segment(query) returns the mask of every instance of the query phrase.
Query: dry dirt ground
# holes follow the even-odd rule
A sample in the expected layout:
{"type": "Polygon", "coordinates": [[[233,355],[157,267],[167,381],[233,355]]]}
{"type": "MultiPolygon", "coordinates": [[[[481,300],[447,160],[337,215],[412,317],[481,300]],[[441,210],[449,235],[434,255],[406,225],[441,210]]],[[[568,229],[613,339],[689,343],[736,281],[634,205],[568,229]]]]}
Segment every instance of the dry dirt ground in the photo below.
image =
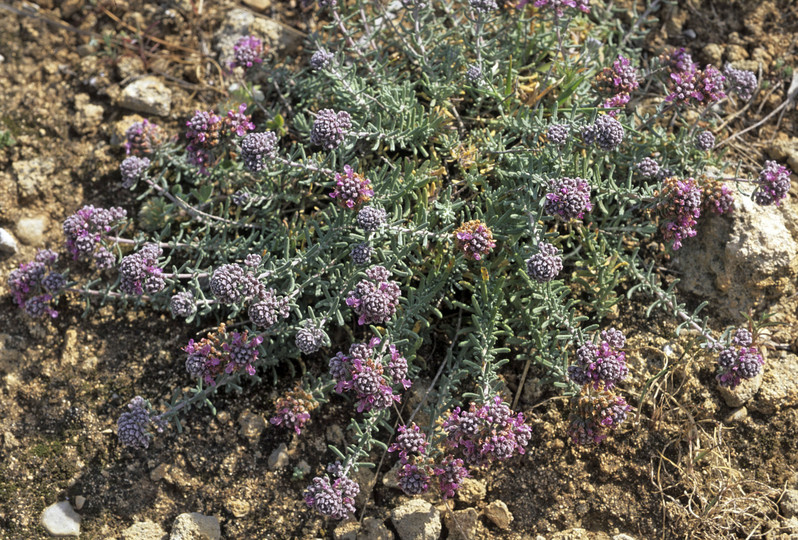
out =
{"type": "MultiPolygon", "coordinates": [[[[115,422],[130,397],[167,398],[172,388],[186,384],[180,348],[197,330],[145,309],[102,307],[83,319],[83,304],[75,297],[61,304],[57,320],[30,320],[15,308],[4,286],[9,272],[41,247],[60,247],[62,220],[84,204],[134,208],[134,196],[119,187],[118,122],[132,113],[116,104],[124,80],[147,72],[160,76],[173,92],[172,111],[158,122],[172,133],[193,109],[214,104],[220,97],[219,74],[196,53],[205,49],[224,12],[236,2],[196,2],[46,0],[0,3],[0,131],[11,133],[16,143],[0,147],[0,226],[13,231],[22,217],[42,218],[46,229],[17,255],[0,259],[0,516],[0,539],[45,538],[39,519],[43,509],[56,501],[83,497],[81,538],[116,538],[135,521],[152,520],[168,531],[178,513],[198,512],[219,517],[224,538],[309,538],[332,535],[335,526],[310,512],[300,498],[304,487],[327,461],[326,444],[347,437],[345,407],[336,401],[317,413],[306,434],[291,439],[282,431],[266,428],[258,437],[241,429],[241,420],[251,428],[251,415],[269,418],[277,395],[291,385],[289,379],[244,389],[243,395],[225,394],[216,397],[217,417],[202,409],[189,413],[182,435],[170,429],[146,451],[130,451],[116,443],[115,422]],[[280,443],[287,443],[290,465],[271,471],[267,459],[280,443]],[[311,471],[297,479],[302,460],[311,471]],[[32,182],[19,180],[33,169],[32,182]]],[[[508,533],[482,517],[475,536],[483,538],[553,538],[608,538],[623,532],[635,538],[796,538],[798,529],[780,514],[778,502],[785,488],[798,488],[798,408],[789,407],[772,414],[753,411],[735,420],[714,386],[711,360],[672,338],[673,324],[659,315],[646,320],[642,301],[627,306],[615,323],[627,330],[635,378],[628,391],[639,411],[623,432],[596,451],[574,448],[565,437],[566,403],[548,390],[535,387],[536,372],[531,373],[519,407],[531,421],[534,435],[526,456],[476,477],[488,490],[474,502],[453,501],[457,510],[503,500],[515,518],[508,533]],[[667,364],[675,367],[652,385],[641,402],[643,383],[667,364]]],[[[661,27],[646,43],[651,52],[666,44],[689,47],[700,62],[737,57],[760,62],[770,87],[748,111],[729,126],[729,133],[759,121],[786,98],[786,68],[798,65],[798,9],[792,1],[718,1],[686,2],[667,8],[661,27]]],[[[775,128],[777,117],[738,140],[731,150],[757,164],[766,158],[767,140],[798,136],[798,113],[793,105],[775,128]]],[[[360,499],[357,507],[391,527],[387,514],[407,497],[383,484],[381,473],[368,505],[360,499]]],[[[264,13],[306,31],[294,2],[274,2],[264,13]]],[[[784,323],[795,325],[795,300],[785,299],[773,308],[784,323]]],[[[798,353],[796,333],[782,329],[776,337],[793,354],[798,353]]],[[[511,371],[505,375],[509,391],[515,391],[519,378],[511,371]]],[[[373,477],[361,472],[364,486],[373,477]]]]}

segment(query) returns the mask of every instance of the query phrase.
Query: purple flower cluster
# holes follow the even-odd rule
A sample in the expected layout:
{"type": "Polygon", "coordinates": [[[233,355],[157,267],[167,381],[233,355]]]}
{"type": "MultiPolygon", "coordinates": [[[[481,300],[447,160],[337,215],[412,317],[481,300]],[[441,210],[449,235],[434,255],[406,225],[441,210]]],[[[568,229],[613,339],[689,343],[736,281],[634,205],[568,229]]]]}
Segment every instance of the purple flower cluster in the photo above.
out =
{"type": "Polygon", "coordinates": [[[335,55],[323,48],[321,48],[314,52],[310,59],[310,65],[312,69],[317,70],[323,70],[331,66],[334,59],[335,55]]]}
{"type": "Polygon", "coordinates": [[[646,157],[636,164],[635,167],[641,175],[646,178],[653,178],[657,176],[660,170],[659,165],[653,158],[646,157]]]}
{"type": "Polygon", "coordinates": [[[179,317],[188,318],[195,314],[197,310],[196,300],[190,291],[183,291],[171,296],[169,305],[171,314],[175,318],[179,317]]]}
{"type": "Polygon", "coordinates": [[[212,293],[222,304],[238,304],[246,301],[250,301],[248,312],[251,321],[257,326],[263,328],[268,328],[272,326],[281,318],[287,318],[289,314],[289,299],[285,297],[279,297],[273,288],[267,289],[259,280],[254,271],[260,262],[260,257],[256,255],[249,255],[245,263],[246,269],[237,263],[227,264],[217,268],[211,276],[210,287],[212,293]]]}
{"type": "Polygon", "coordinates": [[[438,478],[440,489],[445,499],[453,497],[465,478],[469,477],[468,469],[464,467],[464,461],[459,458],[455,458],[450,455],[446,455],[443,460],[440,466],[435,468],[434,473],[438,478]]]}
{"type": "Polygon", "coordinates": [[[65,220],[62,227],[66,240],[66,247],[70,254],[76,259],[83,257],[93,257],[98,268],[103,269],[112,267],[115,260],[114,256],[104,246],[100,245],[103,237],[109,233],[114,225],[126,218],[126,211],[118,207],[113,207],[109,209],[97,208],[91,205],[86,205],[65,220]]]}
{"type": "MultiPolygon", "coordinates": [[[[604,103],[604,108],[621,108],[629,102],[631,93],[639,87],[639,83],[636,68],[632,66],[630,60],[622,55],[618,55],[614,63],[612,68],[606,67],[597,75],[596,88],[600,93],[609,96],[604,103]]],[[[608,113],[611,117],[617,115],[618,111],[612,111],[608,113]]]]}
{"type": "Polygon", "coordinates": [[[631,409],[623,397],[606,390],[594,391],[587,387],[582,390],[581,395],[574,397],[571,402],[571,413],[568,434],[574,444],[581,446],[598,445],[608,436],[609,432],[614,430],[625,421],[631,409]]]}
{"type": "Polygon", "coordinates": [[[348,112],[344,111],[337,112],[331,109],[323,109],[318,112],[310,133],[310,143],[316,146],[319,146],[328,151],[335,149],[343,143],[348,133],[352,126],[351,122],[351,118],[348,112]]]}
{"type": "MultiPolygon", "coordinates": [[[[384,409],[389,407],[395,402],[400,401],[400,397],[394,393],[391,384],[400,385],[406,388],[405,384],[409,385],[409,381],[405,378],[407,374],[406,362],[403,358],[405,370],[392,368],[390,363],[386,366],[384,360],[380,358],[380,354],[375,352],[375,347],[381,343],[378,338],[373,338],[368,344],[358,343],[350,346],[349,354],[345,355],[340,352],[329,360],[330,373],[336,381],[336,392],[341,393],[352,390],[357,398],[356,406],[358,412],[369,411],[373,409],[384,409]]],[[[391,362],[395,362],[402,356],[392,347],[391,352],[391,362]]]]}
{"type": "Polygon", "coordinates": [[[477,261],[481,260],[483,256],[487,255],[496,245],[493,239],[492,231],[480,220],[474,220],[463,223],[460,227],[454,231],[455,242],[456,246],[466,257],[477,261]]]}
{"type": "Polygon", "coordinates": [[[701,207],[702,213],[710,212],[721,215],[733,211],[734,205],[734,192],[725,184],[716,180],[706,180],[702,186],[702,205],[701,207]]]}
{"type": "Polygon", "coordinates": [[[328,342],[328,338],[323,330],[315,325],[311,320],[306,320],[304,325],[297,333],[295,337],[295,344],[303,354],[313,354],[328,342]]]}
{"type": "Polygon", "coordinates": [[[426,436],[414,422],[408,426],[402,425],[397,428],[398,434],[394,443],[388,448],[388,452],[393,452],[398,451],[399,455],[403,462],[407,461],[411,454],[425,455],[430,442],[426,441],[426,436]]]}
{"type": "Polygon", "coordinates": [[[262,64],[263,44],[261,40],[253,36],[243,36],[237,40],[233,48],[234,52],[234,59],[231,63],[231,68],[238,67],[249,68],[256,64],[262,64]]]}
{"type": "Polygon", "coordinates": [[[332,474],[334,479],[332,483],[328,474],[323,477],[315,477],[304,493],[304,497],[306,504],[324,516],[339,520],[344,519],[355,512],[354,501],[360,491],[359,485],[344,474],[344,468],[337,462],[328,466],[328,472],[332,474]]]}
{"type": "Polygon", "coordinates": [[[563,268],[563,262],[558,249],[547,242],[541,241],[538,245],[538,252],[530,257],[526,262],[527,271],[528,275],[538,282],[543,283],[548,282],[556,278],[563,268]]]}
{"type": "Polygon", "coordinates": [[[671,50],[671,53],[664,54],[660,57],[660,61],[665,68],[670,72],[680,73],[681,72],[694,70],[697,66],[693,61],[692,56],[683,48],[671,50]]]}
{"type": "Polygon", "coordinates": [[[670,73],[669,93],[664,100],[679,105],[696,103],[698,104],[715,102],[725,97],[724,88],[725,78],[722,73],[709,64],[702,70],[698,70],[696,64],[691,64],[687,69],[670,73]]]}
{"type": "Polygon", "coordinates": [[[229,110],[224,118],[211,111],[196,111],[193,117],[186,122],[187,129],[186,136],[189,142],[187,149],[190,161],[199,166],[201,171],[205,172],[207,166],[213,164],[217,158],[215,152],[225,140],[233,136],[242,137],[255,128],[249,116],[245,114],[248,105],[241,103],[238,108],[229,110]]]}
{"type": "Polygon", "coordinates": [[[720,385],[734,389],[744,380],[752,379],[761,373],[764,360],[757,347],[753,346],[752,336],[748,330],[742,328],[737,330],[732,340],[732,346],[721,349],[718,356],[718,373],[716,377],[720,385]]]}
{"type": "Polygon", "coordinates": [[[127,294],[136,295],[141,295],[145,292],[151,294],[157,293],[165,287],[165,281],[162,275],[162,270],[157,264],[157,260],[162,253],[162,249],[156,244],[145,244],[139,251],[123,258],[119,265],[120,281],[120,289],[127,294]]]}
{"type": "Polygon", "coordinates": [[[724,68],[724,73],[729,91],[736,93],[742,99],[746,101],[751,99],[757,88],[758,83],[756,75],[752,71],[735,69],[729,63],[724,68]]]}
{"type": "Polygon", "coordinates": [[[249,339],[247,330],[242,333],[235,332],[227,333],[223,324],[215,332],[209,333],[207,337],[196,343],[192,338],[183,350],[187,353],[186,370],[192,378],[202,378],[206,384],[215,384],[215,378],[223,372],[233,373],[243,369],[250,375],[255,375],[254,364],[260,355],[258,347],[263,341],[263,337],[259,335],[249,339]]]}
{"type": "MultiPolygon", "coordinates": [[[[563,17],[565,8],[569,8],[578,9],[585,13],[589,13],[590,9],[590,0],[535,0],[534,7],[541,7],[553,10],[557,18],[563,17]]],[[[521,6],[527,3],[530,0],[522,1],[521,6]]]]}
{"type": "Polygon", "coordinates": [[[366,232],[373,232],[378,230],[387,223],[387,214],[385,210],[378,207],[367,205],[360,209],[356,217],[356,221],[359,227],[363,229],[366,232]]]}
{"type": "Polygon", "coordinates": [[[606,151],[610,151],[616,149],[622,142],[625,135],[624,129],[621,123],[610,115],[601,115],[596,118],[595,123],[582,127],[582,137],[585,144],[590,145],[595,144],[600,148],[606,151]]]}
{"type": "Polygon", "coordinates": [[[691,178],[680,180],[674,176],[665,180],[657,207],[664,221],[662,225],[663,234],[666,241],[672,241],[672,250],[678,250],[682,245],[682,239],[695,236],[697,233],[695,228],[700,214],[702,200],[701,195],[701,189],[696,180],[691,178]]]}
{"type": "Polygon", "coordinates": [[[143,121],[134,123],[126,130],[125,137],[126,141],[124,145],[127,155],[140,156],[148,156],[152,154],[157,146],[161,144],[163,140],[163,133],[159,126],[144,119],[143,121]]]}
{"type": "Polygon", "coordinates": [[[592,205],[590,199],[591,189],[589,183],[581,178],[570,178],[564,177],[559,179],[551,180],[549,191],[545,196],[544,207],[545,212],[552,216],[556,215],[567,221],[573,219],[583,219],[585,212],[592,211],[592,205]]]}
{"type": "Polygon", "coordinates": [[[391,280],[391,273],[382,266],[374,266],[366,271],[367,278],[358,282],[354,290],[349,292],[346,301],[347,305],[353,308],[358,317],[358,325],[387,323],[395,313],[401,292],[397,283],[391,280]]]}
{"type": "Polygon", "coordinates": [[[700,133],[696,136],[695,143],[696,148],[703,151],[708,151],[715,147],[715,139],[714,135],[711,131],[705,130],[700,133]]]}
{"type": "Polygon", "coordinates": [[[344,174],[338,173],[335,174],[336,187],[329,197],[336,199],[341,206],[351,209],[369,201],[374,194],[370,180],[355,172],[350,165],[344,165],[344,174]]]}
{"type": "Polygon", "coordinates": [[[247,169],[253,172],[259,172],[264,170],[266,162],[275,157],[277,149],[277,137],[275,133],[271,131],[251,133],[243,138],[240,144],[241,152],[241,156],[247,169]]]}
{"type": "Polygon", "coordinates": [[[483,74],[481,69],[477,64],[473,64],[468,66],[466,73],[466,78],[471,85],[478,86],[482,83],[483,78],[483,74]]]}
{"type": "Polygon", "coordinates": [[[350,256],[352,260],[355,264],[362,265],[368,264],[370,262],[373,249],[369,244],[365,243],[360,243],[353,246],[350,252],[350,256]]]}
{"type": "Polygon", "coordinates": [[[601,340],[598,345],[592,342],[587,342],[576,351],[576,363],[568,367],[568,377],[575,383],[581,386],[590,384],[596,389],[601,387],[610,389],[627,377],[628,371],[625,354],[622,350],[625,344],[625,335],[614,327],[600,333],[601,340]]]}
{"type": "Polygon", "coordinates": [[[292,430],[297,434],[301,434],[301,430],[310,419],[310,415],[311,411],[318,407],[318,401],[298,384],[294,389],[278,399],[275,404],[276,408],[275,414],[270,420],[271,424],[283,427],[292,430]]]}
{"type": "Polygon", "coordinates": [[[148,429],[153,425],[158,432],[162,432],[166,423],[160,416],[155,416],[151,415],[149,404],[140,395],[132,399],[128,405],[130,411],[121,414],[117,423],[117,435],[121,444],[134,448],[146,449],[149,445],[152,436],[148,429]]]}
{"type": "Polygon", "coordinates": [[[765,206],[772,205],[779,206],[782,200],[787,197],[791,184],[790,176],[791,172],[788,168],[772,160],[765,161],[765,168],[761,171],[757,181],[756,180],[757,188],[753,195],[753,199],[757,204],[765,206]]]}
{"type": "Polygon", "coordinates": [[[58,313],[50,306],[55,296],[64,288],[66,281],[62,274],[53,270],[58,258],[58,254],[51,250],[38,250],[34,261],[20,264],[19,268],[12,271],[9,275],[7,283],[15,303],[26,312],[29,316],[38,318],[46,314],[52,317],[57,317],[58,313]]]}
{"type": "Polygon", "coordinates": [[[555,145],[562,146],[567,143],[570,132],[570,126],[567,124],[553,124],[548,127],[546,134],[546,137],[548,141],[555,145]]]}
{"type": "Polygon", "coordinates": [[[467,412],[456,407],[442,425],[447,435],[445,444],[448,448],[459,450],[465,458],[465,462],[471,465],[484,465],[497,460],[501,461],[511,458],[515,453],[522,454],[531,437],[531,430],[524,422],[523,413],[515,414],[498,396],[478,407],[473,402],[467,412]]]}
{"type": "Polygon", "coordinates": [[[150,165],[150,160],[145,157],[141,158],[136,156],[129,156],[120,163],[120,172],[123,180],[122,187],[125,188],[130,188],[142,175],[150,165]]]}

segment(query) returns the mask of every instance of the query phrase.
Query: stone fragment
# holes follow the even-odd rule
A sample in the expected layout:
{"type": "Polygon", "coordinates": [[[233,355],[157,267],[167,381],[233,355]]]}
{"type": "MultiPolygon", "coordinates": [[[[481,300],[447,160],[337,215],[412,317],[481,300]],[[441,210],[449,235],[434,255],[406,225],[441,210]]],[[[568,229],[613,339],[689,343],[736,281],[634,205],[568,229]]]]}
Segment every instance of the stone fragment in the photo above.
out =
{"type": "Polygon", "coordinates": [[[448,540],[470,540],[476,537],[476,532],[478,524],[478,518],[479,514],[475,508],[469,508],[462,510],[457,510],[453,512],[445,512],[445,522],[449,532],[448,540]]]}
{"type": "Polygon", "coordinates": [[[75,506],[76,510],[80,511],[83,507],[85,505],[86,499],[83,495],[79,495],[75,497],[75,506]]]}
{"type": "Polygon", "coordinates": [[[747,59],[749,55],[747,51],[743,46],[734,44],[730,44],[726,46],[725,57],[727,62],[732,62],[741,61],[747,59]]]}
{"type": "Polygon", "coordinates": [[[241,37],[252,35],[262,40],[265,45],[271,50],[280,50],[284,52],[296,49],[305,37],[302,33],[290,27],[242,8],[234,8],[227,13],[219,29],[214,36],[214,47],[219,55],[219,62],[224,66],[229,66],[234,58],[234,46],[241,37]]]}
{"type": "Polygon", "coordinates": [[[718,388],[727,406],[736,408],[742,406],[753,398],[759,390],[761,386],[763,378],[761,373],[752,379],[744,379],[738,386],[733,389],[718,384],[718,388]]]}
{"type": "Polygon", "coordinates": [[[391,520],[401,540],[437,540],[440,536],[442,529],[440,512],[427,501],[420,499],[411,499],[391,511],[391,520]]]}
{"type": "Polygon", "coordinates": [[[122,532],[122,540],[166,540],[167,535],[160,525],[151,521],[136,522],[122,532]]]}
{"type": "Polygon", "coordinates": [[[786,490],[784,494],[780,499],[779,506],[784,517],[789,519],[798,515],[798,490],[793,489],[791,490],[786,490]]]}
{"type": "Polygon", "coordinates": [[[264,11],[271,7],[272,0],[243,0],[243,3],[253,9],[261,11],[264,11]]]}
{"type": "Polygon", "coordinates": [[[77,132],[81,134],[88,134],[96,132],[102,123],[104,110],[101,105],[91,103],[90,95],[83,93],[75,95],[74,104],[76,112],[73,121],[73,125],[77,132]]]}
{"type": "Polygon", "coordinates": [[[737,194],[733,214],[720,216],[710,214],[700,217],[697,237],[688,239],[674,257],[674,265],[682,273],[678,288],[703,298],[711,298],[713,308],[721,317],[731,320],[739,320],[740,314],[761,305],[768,305],[794,292],[798,281],[798,245],[789,230],[798,226],[793,215],[785,204],[781,207],[757,205],[747,196],[737,194]]]}
{"type": "Polygon", "coordinates": [[[80,533],[80,526],[81,516],[74,511],[68,501],[62,501],[51,505],[44,510],[41,517],[41,524],[51,536],[64,537],[78,537],[80,533]]]}
{"type": "Polygon", "coordinates": [[[157,77],[145,77],[129,83],[121,92],[120,101],[121,106],[141,113],[162,116],[168,115],[170,111],[172,94],[170,90],[157,77]]]}
{"type": "Polygon", "coordinates": [[[240,518],[246,516],[251,511],[251,506],[249,502],[245,500],[241,499],[234,498],[230,498],[227,502],[227,509],[232,513],[234,517],[240,518]]]}
{"type": "Polygon", "coordinates": [[[357,536],[357,540],[394,540],[394,535],[387,527],[382,520],[371,517],[367,517],[363,522],[363,524],[357,536]]]}
{"type": "Polygon", "coordinates": [[[462,482],[460,487],[457,491],[457,499],[467,504],[476,504],[484,499],[486,495],[486,486],[483,481],[472,478],[465,478],[462,482]]]}
{"type": "Polygon", "coordinates": [[[336,527],[333,532],[333,536],[334,540],[357,540],[358,532],[360,528],[359,522],[355,519],[351,519],[342,523],[336,527]]]}
{"type": "Polygon", "coordinates": [[[720,45],[712,43],[705,45],[702,52],[706,58],[708,63],[712,64],[713,66],[720,67],[723,51],[720,45]]]}
{"type": "Polygon", "coordinates": [[[24,244],[32,246],[39,246],[43,244],[44,237],[44,233],[47,228],[47,217],[42,214],[37,216],[22,218],[18,220],[15,230],[17,238],[24,244]]]}
{"type": "Polygon", "coordinates": [[[220,540],[221,536],[221,530],[219,520],[214,516],[208,516],[198,513],[185,513],[178,516],[173,525],[171,533],[170,540],[220,540]]]}
{"type": "Polygon", "coordinates": [[[772,159],[788,166],[793,172],[798,173],[798,138],[792,137],[793,138],[778,139],[769,144],[766,150],[768,154],[772,159]]]}
{"type": "Polygon", "coordinates": [[[4,228],[0,228],[0,253],[4,253],[12,255],[18,253],[18,246],[16,241],[14,237],[4,228]]]}
{"type": "Polygon", "coordinates": [[[747,418],[748,414],[747,408],[743,406],[733,411],[728,415],[724,418],[724,422],[728,424],[741,422],[747,418]]]}
{"type": "Polygon", "coordinates": [[[798,356],[781,350],[778,355],[772,355],[767,358],[763,367],[762,385],[755,399],[747,405],[748,409],[765,414],[772,414],[783,408],[789,408],[798,406],[798,378],[796,374],[798,370],[798,356]]]}
{"type": "Polygon", "coordinates": [[[267,425],[262,416],[253,413],[249,411],[243,411],[240,415],[238,420],[240,427],[239,434],[251,442],[257,442],[267,425]]]}
{"type": "Polygon", "coordinates": [[[267,463],[269,470],[276,470],[287,466],[289,462],[289,457],[286,444],[282,442],[270,455],[267,463]]]}
{"type": "Polygon", "coordinates": [[[16,176],[19,196],[24,199],[31,198],[44,191],[49,184],[49,177],[55,172],[55,161],[49,158],[35,158],[30,160],[18,161],[12,163],[12,168],[16,176]]]}
{"type": "Polygon", "coordinates": [[[485,508],[484,513],[487,518],[499,528],[503,530],[509,530],[510,524],[514,519],[506,504],[502,500],[497,500],[492,502],[485,508]]]}

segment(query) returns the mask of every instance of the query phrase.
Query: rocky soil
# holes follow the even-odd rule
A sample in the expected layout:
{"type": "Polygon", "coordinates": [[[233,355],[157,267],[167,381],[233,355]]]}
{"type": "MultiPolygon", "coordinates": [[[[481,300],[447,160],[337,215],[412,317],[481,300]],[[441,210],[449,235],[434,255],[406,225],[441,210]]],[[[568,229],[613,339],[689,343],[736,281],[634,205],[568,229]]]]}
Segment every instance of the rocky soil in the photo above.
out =
{"type": "MultiPolygon", "coordinates": [[[[222,67],[236,33],[256,32],[287,57],[299,54],[308,28],[297,1],[247,0],[145,2],[138,0],[103,2],[41,0],[0,2],[0,130],[14,139],[0,139],[0,502],[0,539],[46,538],[51,532],[79,533],[81,538],[165,539],[214,538],[515,538],[519,539],[798,538],[798,382],[798,177],[788,202],[780,208],[759,209],[741,200],[735,216],[710,218],[670,264],[665,276],[679,279],[692,306],[709,299],[708,312],[718,327],[743,320],[739,312],[772,312],[775,322],[764,376],[732,393],[721,393],[715,383],[711,358],[698,349],[689,331],[676,339],[673,320],[660,314],[644,317],[648,298],[636,298],[612,321],[629,335],[632,378],[624,389],[638,412],[626,429],[598,450],[574,448],[565,437],[566,401],[537,383],[542,375],[531,370],[517,406],[530,419],[534,435],[526,456],[472,478],[455,500],[445,503],[432,495],[412,500],[398,491],[391,457],[378,472],[360,469],[362,522],[329,523],[307,510],[301,492],[328,459],[327,445],[346,441],[346,407],[335,400],[317,413],[305,434],[293,438],[267,424],[276,397],[292,384],[288,378],[216,397],[217,416],[200,409],[186,416],[182,434],[170,429],[146,451],[131,451],[116,444],[115,423],[127,400],[136,394],[167,400],[172,388],[186,385],[179,348],[198,331],[141,307],[99,306],[85,319],[83,302],[76,296],[61,304],[57,320],[30,320],[17,310],[4,286],[9,272],[41,248],[61,246],[60,222],[84,204],[135,208],[135,196],[119,186],[120,136],[131,122],[148,116],[174,134],[193,109],[211,106],[226,96],[228,85],[222,67]]],[[[666,44],[689,47],[698,61],[757,70],[765,83],[750,107],[727,125],[727,136],[763,121],[762,126],[738,135],[727,146],[730,158],[753,171],[767,158],[782,160],[798,171],[798,107],[787,99],[793,68],[798,67],[798,5],[788,0],[755,2],[687,0],[666,8],[645,47],[653,55],[666,44]]],[[[505,373],[508,396],[518,391],[518,373],[505,373]]]]}

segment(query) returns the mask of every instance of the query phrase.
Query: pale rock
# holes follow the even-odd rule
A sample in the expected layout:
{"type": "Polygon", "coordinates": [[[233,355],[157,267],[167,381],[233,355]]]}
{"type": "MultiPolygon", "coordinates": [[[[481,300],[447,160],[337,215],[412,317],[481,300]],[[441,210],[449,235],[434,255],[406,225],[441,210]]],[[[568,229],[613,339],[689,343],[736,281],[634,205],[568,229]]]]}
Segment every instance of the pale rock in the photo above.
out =
{"type": "Polygon", "coordinates": [[[778,139],[772,142],[767,146],[766,150],[768,154],[772,159],[788,166],[793,172],[798,173],[798,138],[793,137],[786,139],[778,139]]]}
{"type": "Polygon", "coordinates": [[[724,418],[724,422],[728,424],[735,423],[739,423],[743,421],[747,418],[748,414],[747,408],[743,406],[733,411],[728,415],[724,418]]]}
{"type": "Polygon", "coordinates": [[[470,540],[475,538],[478,524],[478,519],[479,515],[476,509],[472,508],[450,512],[445,512],[445,522],[449,532],[448,540],[470,540]]]}
{"type": "Polygon", "coordinates": [[[243,8],[234,8],[227,13],[214,37],[214,47],[219,55],[219,62],[224,66],[228,66],[234,60],[234,46],[240,38],[249,35],[259,38],[272,50],[281,50],[285,51],[295,50],[305,37],[302,33],[292,28],[271,19],[263,17],[243,8]]]}
{"type": "Polygon", "coordinates": [[[789,229],[798,226],[791,212],[782,207],[756,205],[748,196],[737,196],[733,214],[721,216],[710,214],[700,217],[697,236],[686,240],[682,248],[675,253],[674,266],[682,273],[678,288],[703,298],[711,299],[713,308],[722,318],[739,321],[740,313],[761,305],[767,305],[794,292],[798,267],[798,246],[789,229]]]}
{"type": "Polygon", "coordinates": [[[44,238],[44,233],[47,229],[48,219],[45,215],[40,215],[36,216],[22,218],[18,220],[15,230],[17,238],[24,244],[32,246],[39,246],[43,244],[44,238]]]}
{"type": "Polygon", "coordinates": [[[307,476],[311,471],[312,470],[310,465],[305,459],[299,461],[297,468],[303,475],[307,476]]]}
{"type": "Polygon", "coordinates": [[[169,114],[171,107],[172,92],[163,83],[159,78],[149,76],[139,79],[130,83],[122,90],[120,98],[120,106],[146,114],[165,116],[169,114]]]}
{"type": "Polygon", "coordinates": [[[783,408],[789,408],[798,406],[798,379],[796,375],[798,371],[798,356],[782,351],[777,355],[772,355],[765,361],[762,385],[755,399],[746,406],[750,409],[765,414],[772,414],[783,408]]]}
{"type": "Polygon", "coordinates": [[[5,228],[0,228],[0,252],[12,255],[16,254],[18,251],[18,246],[16,241],[14,237],[5,228]]]}
{"type": "Polygon", "coordinates": [[[762,384],[763,376],[762,373],[751,379],[743,379],[740,384],[733,389],[718,384],[719,391],[727,406],[736,408],[741,406],[753,399],[756,394],[759,390],[762,384]]]}
{"type": "Polygon", "coordinates": [[[102,123],[104,110],[101,105],[91,103],[90,95],[83,93],[75,94],[74,103],[76,113],[73,118],[73,125],[78,133],[83,134],[95,133],[102,123]]]}
{"type": "Polygon", "coordinates": [[[384,474],[382,482],[384,486],[393,489],[400,489],[398,473],[402,467],[401,463],[397,462],[393,467],[384,474]]]}
{"type": "Polygon", "coordinates": [[[355,519],[351,519],[340,524],[334,529],[333,534],[334,540],[357,540],[358,531],[360,530],[360,523],[355,519]]]}
{"type": "Polygon", "coordinates": [[[280,469],[288,465],[289,461],[289,456],[286,444],[282,442],[270,455],[267,463],[269,470],[275,470],[280,469]]]}
{"type": "MultiPolygon", "coordinates": [[[[747,59],[749,55],[747,51],[743,46],[734,44],[730,44],[726,46],[725,57],[728,62],[734,62],[743,60],[747,59]]],[[[717,68],[721,66],[716,65],[717,68]]]]}
{"type": "Polygon", "coordinates": [[[265,11],[271,7],[272,0],[243,0],[244,4],[253,9],[261,11],[265,11]]]}
{"type": "Polygon", "coordinates": [[[248,501],[241,499],[232,498],[227,500],[227,509],[232,513],[234,517],[241,518],[250,513],[251,507],[250,503],[248,501]]]}
{"type": "Polygon", "coordinates": [[[116,68],[120,79],[126,79],[141,75],[146,71],[145,65],[141,58],[134,56],[122,56],[117,59],[116,68]]]}
{"type": "Polygon", "coordinates": [[[487,518],[499,528],[503,530],[509,530],[511,523],[514,519],[506,504],[502,500],[497,500],[492,502],[484,509],[484,513],[487,518]]]}
{"type": "Polygon", "coordinates": [[[253,443],[257,442],[263,432],[268,425],[262,416],[253,413],[249,411],[243,411],[240,415],[238,420],[240,427],[239,434],[253,443]]]}
{"type": "Polygon", "coordinates": [[[793,490],[786,490],[779,502],[779,506],[784,517],[788,519],[798,516],[798,490],[791,489],[793,490]]]}
{"type": "Polygon", "coordinates": [[[86,500],[85,496],[79,495],[75,497],[75,507],[78,511],[82,509],[85,504],[86,500]]]}
{"type": "Polygon", "coordinates": [[[551,536],[551,540],[592,540],[587,530],[580,528],[573,528],[565,531],[561,531],[556,533],[551,536]]]}
{"type": "Polygon", "coordinates": [[[612,540],[636,540],[635,538],[627,534],[623,533],[615,535],[612,538],[612,540]]]}
{"type": "Polygon", "coordinates": [[[151,521],[136,522],[122,532],[122,540],[165,540],[167,535],[160,525],[151,521]]]}
{"type": "Polygon", "coordinates": [[[43,511],[41,518],[41,524],[51,536],[62,537],[78,537],[80,533],[80,526],[81,516],[75,512],[68,501],[64,501],[50,505],[43,511]]]}
{"type": "Polygon", "coordinates": [[[221,536],[221,530],[219,520],[214,516],[208,516],[198,513],[185,513],[178,516],[173,525],[171,533],[170,540],[220,540],[221,536]]]}
{"type": "Polygon", "coordinates": [[[720,66],[723,52],[723,50],[719,44],[709,43],[701,50],[707,59],[708,63],[709,63],[715,66],[720,66]]]}
{"type": "Polygon", "coordinates": [[[371,517],[367,517],[363,522],[363,524],[357,536],[357,540],[394,540],[394,535],[387,527],[382,520],[371,517]]]}
{"type": "Polygon", "coordinates": [[[36,158],[29,160],[12,162],[12,169],[16,175],[19,196],[24,199],[31,198],[47,189],[50,182],[50,176],[55,172],[55,161],[50,158],[36,158]]]}
{"type": "Polygon", "coordinates": [[[464,478],[460,487],[457,491],[457,499],[467,504],[475,504],[483,500],[486,495],[486,486],[484,482],[473,478],[464,478]]]}
{"type": "Polygon", "coordinates": [[[412,499],[391,511],[391,520],[401,540],[436,540],[441,536],[442,526],[439,511],[428,502],[421,499],[412,499]]]}

